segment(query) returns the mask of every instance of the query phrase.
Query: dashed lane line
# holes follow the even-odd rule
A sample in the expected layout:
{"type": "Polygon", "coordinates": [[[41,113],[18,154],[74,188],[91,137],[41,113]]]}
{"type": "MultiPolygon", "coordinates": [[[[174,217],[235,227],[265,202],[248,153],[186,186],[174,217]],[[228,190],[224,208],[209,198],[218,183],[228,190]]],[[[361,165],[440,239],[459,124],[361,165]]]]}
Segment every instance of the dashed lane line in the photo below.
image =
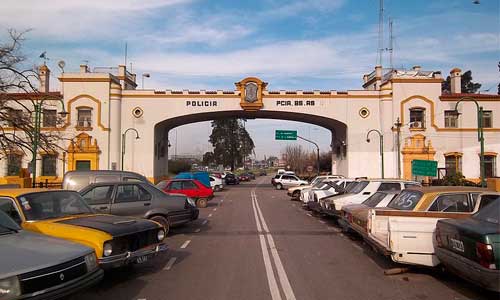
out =
{"type": "Polygon", "coordinates": [[[217,208],[214,208],[213,211],[217,211],[217,208]]]}
{"type": "Polygon", "coordinates": [[[199,228],[198,228],[193,232],[198,233],[202,230],[199,228]]]}
{"type": "Polygon", "coordinates": [[[174,264],[177,258],[175,257],[171,257],[167,263],[163,270],[170,270],[174,264]]]}
{"type": "Polygon", "coordinates": [[[212,217],[212,214],[209,214],[208,217],[212,217]]]}
{"type": "Polygon", "coordinates": [[[207,224],[208,222],[209,221],[205,219],[202,223],[202,226],[207,224]]]}
{"type": "Polygon", "coordinates": [[[192,240],[188,240],[184,242],[180,248],[183,249],[187,248],[187,247],[191,241],[192,240]]]}

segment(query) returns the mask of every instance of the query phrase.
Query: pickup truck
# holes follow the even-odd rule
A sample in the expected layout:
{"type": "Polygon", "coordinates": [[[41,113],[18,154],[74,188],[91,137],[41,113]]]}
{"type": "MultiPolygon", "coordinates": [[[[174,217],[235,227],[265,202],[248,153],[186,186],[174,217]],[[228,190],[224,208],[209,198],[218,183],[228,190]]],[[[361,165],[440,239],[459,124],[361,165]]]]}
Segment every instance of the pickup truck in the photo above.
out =
{"type": "Polygon", "coordinates": [[[435,241],[434,234],[437,222],[441,219],[451,218],[455,219],[468,218],[481,206],[477,198],[480,193],[486,191],[485,189],[466,187],[428,187],[426,188],[413,188],[404,190],[388,204],[387,208],[374,208],[369,210],[368,215],[367,233],[365,240],[384,254],[390,256],[393,261],[398,263],[428,266],[432,267],[437,266],[440,262],[435,253],[435,241]]]}

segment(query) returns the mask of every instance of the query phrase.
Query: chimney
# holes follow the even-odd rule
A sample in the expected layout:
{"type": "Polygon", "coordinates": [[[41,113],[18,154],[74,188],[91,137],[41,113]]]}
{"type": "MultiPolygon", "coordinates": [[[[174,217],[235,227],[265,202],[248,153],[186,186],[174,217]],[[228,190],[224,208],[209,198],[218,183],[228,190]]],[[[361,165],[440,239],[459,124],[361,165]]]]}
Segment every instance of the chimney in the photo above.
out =
{"type": "Polygon", "coordinates": [[[83,64],[81,65],[80,66],[80,73],[89,73],[89,69],[87,65],[83,64]]]}
{"type": "Polygon", "coordinates": [[[50,72],[49,68],[44,64],[45,65],[40,66],[39,69],[40,86],[39,89],[40,92],[45,93],[49,92],[50,72]]]}
{"type": "Polygon", "coordinates": [[[461,69],[457,68],[455,68],[450,71],[450,79],[451,77],[450,84],[450,91],[452,94],[461,93],[461,69]]]}

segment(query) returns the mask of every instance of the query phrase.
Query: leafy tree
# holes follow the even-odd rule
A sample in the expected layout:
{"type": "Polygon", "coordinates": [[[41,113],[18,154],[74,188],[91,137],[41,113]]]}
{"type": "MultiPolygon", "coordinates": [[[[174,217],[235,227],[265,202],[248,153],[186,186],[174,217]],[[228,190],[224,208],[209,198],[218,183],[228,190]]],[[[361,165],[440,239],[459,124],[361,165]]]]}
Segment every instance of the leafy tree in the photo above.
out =
{"type": "Polygon", "coordinates": [[[226,119],[214,120],[212,123],[212,133],[209,139],[214,149],[213,151],[215,163],[222,164],[225,166],[230,166],[233,172],[237,165],[242,165],[245,156],[250,155],[255,147],[253,141],[243,125],[242,120],[234,118],[230,119],[226,119]]]}
{"type": "Polygon", "coordinates": [[[332,152],[330,151],[326,152],[324,152],[320,153],[320,171],[323,172],[331,172],[332,164],[332,152]]]}
{"type": "MultiPolygon", "coordinates": [[[[475,93],[480,89],[481,85],[480,83],[474,83],[473,81],[471,69],[462,74],[461,79],[461,93],[475,93]]],[[[451,93],[451,78],[449,75],[444,82],[442,84],[442,92],[447,93],[451,93]]]]}
{"type": "Polygon", "coordinates": [[[213,152],[206,152],[203,156],[203,164],[205,165],[209,165],[215,162],[215,157],[213,152]]]}

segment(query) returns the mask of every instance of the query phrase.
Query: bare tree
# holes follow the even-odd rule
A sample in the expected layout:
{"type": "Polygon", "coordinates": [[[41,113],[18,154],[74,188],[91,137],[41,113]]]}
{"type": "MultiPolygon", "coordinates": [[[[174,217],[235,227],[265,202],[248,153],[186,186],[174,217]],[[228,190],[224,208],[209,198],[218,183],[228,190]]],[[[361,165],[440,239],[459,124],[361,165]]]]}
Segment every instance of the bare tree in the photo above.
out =
{"type": "MultiPolygon", "coordinates": [[[[24,39],[25,32],[18,32],[14,30],[8,30],[9,38],[7,42],[0,44],[0,158],[14,152],[15,153],[28,154],[32,159],[34,155],[33,146],[36,142],[38,149],[46,153],[55,153],[62,149],[59,145],[62,138],[60,130],[40,130],[39,125],[41,121],[35,122],[34,116],[35,106],[41,111],[53,101],[62,101],[62,96],[58,93],[40,92],[37,87],[39,80],[38,74],[34,67],[26,68],[26,57],[22,54],[21,50],[24,39]]],[[[56,116],[55,125],[63,123],[63,119],[56,116]]]]}
{"type": "Polygon", "coordinates": [[[305,170],[308,158],[308,155],[301,145],[288,145],[284,148],[283,153],[286,157],[287,164],[289,165],[292,170],[296,172],[301,173],[305,170]]]}

